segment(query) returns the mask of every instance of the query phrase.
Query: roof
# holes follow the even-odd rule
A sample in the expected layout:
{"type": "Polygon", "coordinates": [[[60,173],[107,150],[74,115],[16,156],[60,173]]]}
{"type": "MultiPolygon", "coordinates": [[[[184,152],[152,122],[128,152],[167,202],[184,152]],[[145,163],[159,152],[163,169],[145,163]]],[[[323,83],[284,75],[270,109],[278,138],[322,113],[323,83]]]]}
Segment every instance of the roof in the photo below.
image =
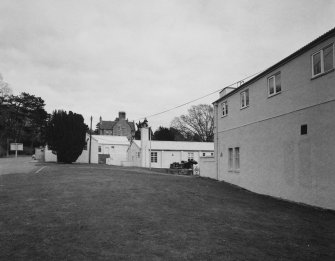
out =
{"type": "Polygon", "coordinates": [[[122,145],[128,145],[130,144],[126,136],[120,136],[102,135],[92,135],[92,138],[96,140],[99,144],[105,144],[122,145]]]}
{"type": "Polygon", "coordinates": [[[219,100],[225,99],[230,96],[238,92],[245,87],[255,82],[261,78],[262,78],[271,72],[275,70],[281,66],[289,62],[322,42],[334,36],[335,36],[335,27],[327,32],[298,50],[292,54],[262,72],[232,91],[221,97],[212,103],[215,103],[221,101],[219,100]]]}
{"type": "Polygon", "coordinates": [[[101,121],[100,128],[101,129],[113,129],[113,125],[114,126],[116,122],[114,121],[101,121]]]}
{"type": "MultiPolygon", "coordinates": [[[[119,122],[117,121],[101,121],[100,128],[101,129],[108,130],[112,130],[115,124],[119,122]]],[[[134,122],[128,122],[126,119],[126,122],[130,127],[132,131],[135,131],[135,126],[134,122]]]]}
{"type": "MultiPolygon", "coordinates": [[[[184,151],[214,151],[214,143],[212,142],[195,142],[175,141],[160,141],[152,140],[151,143],[151,150],[163,150],[184,151]]],[[[141,141],[139,140],[133,140],[134,143],[140,148],[141,148],[141,141]]]]}

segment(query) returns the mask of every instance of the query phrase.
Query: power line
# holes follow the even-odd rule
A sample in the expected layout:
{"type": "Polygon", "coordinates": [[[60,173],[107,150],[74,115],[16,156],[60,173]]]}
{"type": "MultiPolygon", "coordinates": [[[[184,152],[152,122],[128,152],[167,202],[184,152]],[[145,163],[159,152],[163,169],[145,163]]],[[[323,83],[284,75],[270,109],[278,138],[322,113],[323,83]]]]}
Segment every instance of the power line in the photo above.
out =
{"type": "Polygon", "coordinates": [[[234,88],[236,88],[242,85],[246,79],[248,79],[257,75],[264,71],[263,70],[261,71],[256,73],[246,77],[246,78],[243,79],[235,82],[223,88],[221,88],[210,93],[195,99],[177,106],[171,108],[154,114],[139,118],[136,121],[138,120],[145,119],[156,116],[160,115],[173,110],[184,106],[199,100],[205,98],[218,92],[227,87],[231,87],[235,85],[237,85],[238,86],[234,88]]]}

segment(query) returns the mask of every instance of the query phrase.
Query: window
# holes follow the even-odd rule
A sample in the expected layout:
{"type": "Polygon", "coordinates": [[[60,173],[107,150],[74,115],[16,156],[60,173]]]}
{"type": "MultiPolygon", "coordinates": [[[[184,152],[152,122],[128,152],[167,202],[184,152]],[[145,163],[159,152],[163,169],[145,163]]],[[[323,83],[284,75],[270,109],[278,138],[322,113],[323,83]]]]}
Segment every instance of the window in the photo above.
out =
{"type": "Polygon", "coordinates": [[[240,169],[240,158],[239,147],[235,147],[235,169],[238,170],[240,169]]]}
{"type": "Polygon", "coordinates": [[[242,92],[241,93],[241,108],[244,108],[249,106],[249,91],[248,89],[242,92]]]}
{"type": "Polygon", "coordinates": [[[153,163],[157,163],[157,152],[151,152],[151,162],[153,163]]]}
{"type": "Polygon", "coordinates": [[[98,146],[98,152],[101,152],[101,146],[98,146]]]}
{"type": "Polygon", "coordinates": [[[140,158],[140,152],[137,152],[137,158],[140,158]]]}
{"type": "Polygon", "coordinates": [[[194,153],[193,152],[189,152],[188,155],[188,160],[193,160],[194,158],[194,153]]]}
{"type": "Polygon", "coordinates": [[[305,125],[301,125],[301,135],[307,135],[307,124],[303,124],[305,125]]]}
{"type": "Polygon", "coordinates": [[[331,44],[322,49],[316,53],[312,55],[312,77],[314,77],[329,71],[334,68],[334,46],[335,45],[331,44]]]}
{"type": "Polygon", "coordinates": [[[229,171],[238,171],[240,168],[240,148],[238,147],[234,147],[236,148],[228,148],[228,167],[229,171]]]}
{"type": "Polygon", "coordinates": [[[225,102],[224,102],[221,104],[222,108],[222,117],[227,115],[228,113],[228,104],[226,100],[225,102]]]}
{"type": "Polygon", "coordinates": [[[206,153],[203,153],[203,156],[206,156],[206,153]]]}
{"type": "Polygon", "coordinates": [[[271,96],[272,96],[281,92],[281,73],[279,72],[274,75],[268,78],[268,95],[271,96]]]}
{"type": "Polygon", "coordinates": [[[211,156],[214,156],[214,153],[211,153],[211,156]]]}
{"type": "Polygon", "coordinates": [[[229,170],[232,170],[233,168],[233,148],[229,148],[228,151],[228,166],[229,170]]]}
{"type": "Polygon", "coordinates": [[[83,149],[83,150],[87,150],[87,143],[86,141],[83,149]]]}

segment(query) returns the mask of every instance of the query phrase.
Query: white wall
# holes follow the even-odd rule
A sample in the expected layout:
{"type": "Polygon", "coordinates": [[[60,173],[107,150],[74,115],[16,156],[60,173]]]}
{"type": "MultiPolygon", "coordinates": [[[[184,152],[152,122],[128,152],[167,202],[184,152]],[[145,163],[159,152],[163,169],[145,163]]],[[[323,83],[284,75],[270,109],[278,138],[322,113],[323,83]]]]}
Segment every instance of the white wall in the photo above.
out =
{"type": "Polygon", "coordinates": [[[215,151],[219,180],[224,180],[255,192],[326,208],[335,209],[335,160],[335,123],[334,119],[335,111],[335,70],[323,75],[312,79],[311,72],[311,55],[322,48],[335,41],[334,37],[315,47],[248,86],[249,92],[250,106],[244,109],[240,108],[240,91],[227,98],[229,110],[229,114],[225,117],[221,117],[221,107],[218,103],[218,112],[215,116],[215,151]],[[268,97],[267,78],[280,70],[281,74],[281,93],[272,97],[268,97]],[[228,171],[228,148],[240,147],[240,171],[228,171]],[[308,124],[308,135],[300,135],[300,129],[302,124],[308,124]]]}
{"type": "Polygon", "coordinates": [[[126,161],[127,159],[127,153],[128,145],[106,145],[108,146],[104,146],[107,153],[106,147],[107,149],[108,147],[110,158],[108,158],[106,163],[109,165],[116,165],[121,166],[121,162],[126,161]]]}
{"type": "Polygon", "coordinates": [[[199,163],[198,164],[200,171],[200,176],[205,177],[211,178],[213,179],[217,179],[216,166],[216,162],[214,157],[200,157],[199,163]]]}
{"type": "Polygon", "coordinates": [[[219,179],[244,187],[252,191],[321,207],[335,209],[335,138],[335,123],[334,119],[335,111],[335,101],[277,118],[231,130],[219,134],[219,143],[218,147],[219,153],[219,179]],[[228,147],[240,147],[240,172],[228,171],[228,147]],[[308,124],[308,135],[300,135],[300,128],[302,124],[308,124]]]}
{"type": "Polygon", "coordinates": [[[124,166],[136,166],[140,167],[141,165],[141,151],[139,147],[133,142],[130,147],[129,147],[127,152],[128,156],[127,158],[127,162],[123,163],[124,166]]]}

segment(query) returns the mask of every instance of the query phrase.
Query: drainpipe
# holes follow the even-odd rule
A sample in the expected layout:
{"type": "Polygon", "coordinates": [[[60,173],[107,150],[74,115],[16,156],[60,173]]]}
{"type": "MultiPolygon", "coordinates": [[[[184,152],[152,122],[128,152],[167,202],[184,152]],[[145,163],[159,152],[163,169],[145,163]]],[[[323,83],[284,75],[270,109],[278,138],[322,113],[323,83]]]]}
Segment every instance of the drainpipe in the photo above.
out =
{"type": "Polygon", "coordinates": [[[89,141],[90,139],[89,148],[89,164],[91,164],[91,146],[92,142],[91,144],[92,134],[92,121],[93,117],[91,115],[90,120],[90,133],[89,138],[90,136],[89,141]]]}
{"type": "Polygon", "coordinates": [[[151,171],[151,127],[149,127],[149,168],[151,171]]]}
{"type": "Polygon", "coordinates": [[[218,131],[218,104],[216,104],[214,105],[215,113],[215,119],[216,117],[215,121],[216,135],[215,145],[216,149],[215,153],[216,161],[216,168],[217,180],[219,180],[219,150],[218,146],[219,142],[218,131]]]}

